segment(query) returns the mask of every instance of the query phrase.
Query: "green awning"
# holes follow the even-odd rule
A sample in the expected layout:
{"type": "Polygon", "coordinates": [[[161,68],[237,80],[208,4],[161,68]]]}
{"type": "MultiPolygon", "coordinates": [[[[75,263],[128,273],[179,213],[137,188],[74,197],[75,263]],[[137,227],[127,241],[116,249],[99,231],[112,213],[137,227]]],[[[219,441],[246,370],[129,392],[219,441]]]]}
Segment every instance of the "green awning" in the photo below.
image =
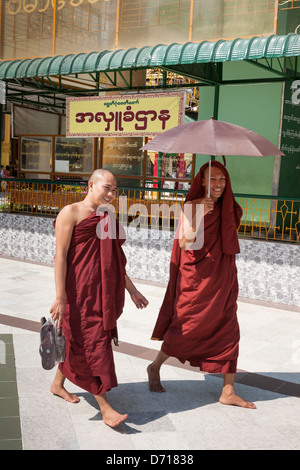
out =
{"type": "Polygon", "coordinates": [[[254,37],[247,39],[219,40],[215,42],[205,41],[198,43],[192,43],[164,45],[157,45],[153,47],[133,48],[126,50],[107,51],[61,55],[51,57],[6,61],[0,62],[0,79],[4,80],[50,76],[64,75],[134,69],[144,68],[181,66],[186,65],[224,62],[229,61],[255,60],[272,58],[293,57],[300,55],[300,34],[290,34],[285,36],[254,37]]]}

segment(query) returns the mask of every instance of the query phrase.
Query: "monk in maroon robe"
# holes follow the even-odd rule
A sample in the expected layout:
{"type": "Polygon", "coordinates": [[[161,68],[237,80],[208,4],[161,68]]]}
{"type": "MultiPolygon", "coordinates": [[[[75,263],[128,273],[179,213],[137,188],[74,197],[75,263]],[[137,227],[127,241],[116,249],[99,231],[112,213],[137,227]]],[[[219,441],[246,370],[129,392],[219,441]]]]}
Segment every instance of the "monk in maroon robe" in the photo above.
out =
{"type": "Polygon", "coordinates": [[[114,410],[106,399],[106,392],[117,386],[117,381],[111,344],[113,339],[117,342],[117,321],[123,310],[126,288],[138,309],[146,307],[148,302],[135,287],[126,274],[126,258],[122,248],[124,237],[114,215],[108,208],[108,204],[114,199],[116,191],[116,180],[108,170],[96,170],[90,178],[88,194],[83,201],[66,206],[59,214],[55,222],[56,240],[55,273],[56,299],[50,310],[53,319],[62,327],[66,341],[66,360],[59,365],[55,379],[51,386],[51,392],[74,404],[79,401],[78,397],[66,391],[64,387],[65,378],[94,395],[99,405],[105,423],[112,427],[116,427],[127,418],[127,414],[121,414],[114,410]]]}
{"type": "Polygon", "coordinates": [[[237,231],[242,214],[242,210],[235,200],[232,191],[229,175],[225,167],[217,161],[213,161],[211,166],[210,197],[208,197],[209,179],[208,163],[202,166],[189,191],[184,208],[188,205],[192,206],[191,216],[188,221],[184,209],[180,224],[175,237],[171,256],[170,277],[164,300],[151,338],[164,341],[156,359],[148,368],[150,390],[156,392],[164,392],[165,390],[160,381],[160,368],[170,355],[177,358],[183,363],[188,360],[192,366],[196,366],[205,372],[224,374],[224,384],[220,402],[224,404],[231,404],[255,409],[255,405],[244,400],[234,393],[234,379],[237,366],[239,339],[239,327],[237,317],[238,282],[235,256],[239,251],[237,231]],[[195,239],[202,227],[196,215],[199,204],[203,204],[204,228],[203,247],[195,245],[195,239]]]}

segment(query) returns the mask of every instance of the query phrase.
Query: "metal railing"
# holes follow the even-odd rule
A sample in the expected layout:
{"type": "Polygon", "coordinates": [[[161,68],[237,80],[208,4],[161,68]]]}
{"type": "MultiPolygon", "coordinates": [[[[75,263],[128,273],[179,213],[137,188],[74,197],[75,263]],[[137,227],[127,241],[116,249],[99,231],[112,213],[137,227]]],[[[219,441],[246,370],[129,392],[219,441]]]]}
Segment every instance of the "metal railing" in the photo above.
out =
{"type": "MultiPolygon", "coordinates": [[[[243,214],[238,231],[239,236],[264,240],[269,240],[300,244],[300,198],[295,198],[242,194],[235,194],[236,199],[243,209],[243,214]]],[[[55,217],[65,205],[82,200],[87,195],[87,183],[83,182],[13,179],[7,179],[1,178],[0,211],[6,212],[55,217]]],[[[131,223],[135,218],[141,226],[159,229],[169,229],[173,230],[176,225],[187,191],[175,189],[159,188],[153,181],[148,183],[147,187],[123,187],[118,189],[117,197],[113,204],[116,211],[125,223],[131,223]]]]}
{"type": "Polygon", "coordinates": [[[251,195],[235,194],[235,198],[243,210],[243,214],[238,232],[239,236],[255,238],[266,240],[271,240],[300,243],[300,198],[292,198],[271,196],[259,195],[251,195]]]}

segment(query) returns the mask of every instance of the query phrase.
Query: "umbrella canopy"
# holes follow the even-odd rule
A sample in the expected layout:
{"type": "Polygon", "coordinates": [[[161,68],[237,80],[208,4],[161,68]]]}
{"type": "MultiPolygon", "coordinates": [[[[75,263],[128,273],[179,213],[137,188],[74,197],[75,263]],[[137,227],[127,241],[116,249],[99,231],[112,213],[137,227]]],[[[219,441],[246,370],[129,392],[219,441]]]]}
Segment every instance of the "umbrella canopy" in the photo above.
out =
{"type": "Polygon", "coordinates": [[[164,153],[193,153],[213,155],[213,156],[222,155],[257,156],[259,157],[284,155],[284,153],[264,137],[250,130],[240,126],[226,122],[211,119],[209,120],[195,121],[177,126],[158,135],[141,148],[147,150],[158,151],[164,153]]]}

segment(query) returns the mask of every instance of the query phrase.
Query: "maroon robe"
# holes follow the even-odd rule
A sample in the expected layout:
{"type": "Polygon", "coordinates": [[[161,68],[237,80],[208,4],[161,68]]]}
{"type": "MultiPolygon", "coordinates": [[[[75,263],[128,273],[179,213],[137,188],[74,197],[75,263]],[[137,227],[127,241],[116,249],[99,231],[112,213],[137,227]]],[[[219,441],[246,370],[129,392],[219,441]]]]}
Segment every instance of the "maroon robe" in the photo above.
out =
{"type": "Polygon", "coordinates": [[[74,227],[67,257],[67,268],[65,288],[66,292],[66,308],[63,318],[62,328],[66,339],[66,360],[58,366],[64,376],[77,385],[95,395],[104,393],[117,385],[111,342],[116,335],[117,318],[121,315],[123,309],[125,297],[125,272],[126,258],[121,245],[125,239],[119,237],[119,227],[116,220],[116,239],[99,237],[99,228],[98,223],[108,217],[108,212],[99,215],[95,213],[80,222],[74,227]]]}
{"type": "MultiPolygon", "coordinates": [[[[243,211],[234,199],[227,170],[221,163],[215,161],[211,163],[223,171],[226,177],[226,187],[220,201],[216,203],[213,211],[204,217],[204,244],[201,249],[183,251],[179,246],[179,241],[175,238],[172,251],[170,269],[170,277],[164,300],[151,339],[163,340],[162,351],[166,354],[177,358],[182,362],[189,361],[192,366],[199,366],[202,371],[217,373],[235,373],[237,364],[239,339],[239,327],[236,313],[237,309],[238,284],[235,260],[235,254],[239,252],[239,245],[237,235],[237,229],[243,211]]],[[[197,175],[189,192],[186,201],[190,201],[204,196],[204,188],[202,184],[203,173],[208,164],[204,164],[197,175]]]]}

